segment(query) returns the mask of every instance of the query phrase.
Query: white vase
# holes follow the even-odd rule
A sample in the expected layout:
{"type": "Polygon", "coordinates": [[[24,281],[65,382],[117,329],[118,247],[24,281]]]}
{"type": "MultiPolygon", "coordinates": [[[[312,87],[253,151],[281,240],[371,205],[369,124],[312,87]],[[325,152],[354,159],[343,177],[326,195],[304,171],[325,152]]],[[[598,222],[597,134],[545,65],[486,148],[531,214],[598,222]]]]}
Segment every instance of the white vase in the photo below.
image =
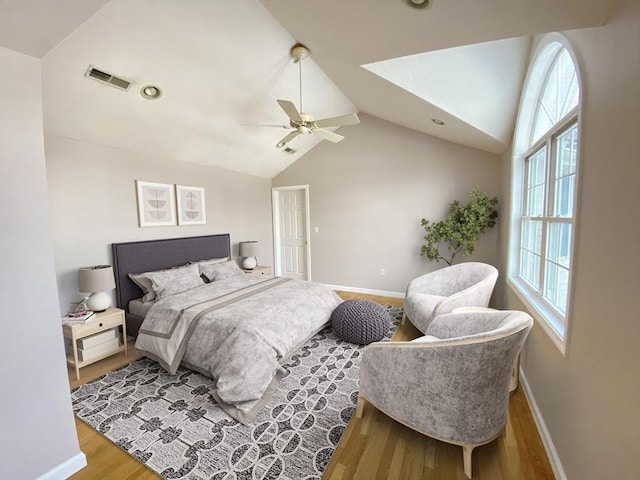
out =
{"type": "Polygon", "coordinates": [[[88,309],[96,312],[100,312],[106,310],[111,304],[111,296],[109,292],[95,292],[87,299],[86,304],[88,309]]]}
{"type": "Polygon", "coordinates": [[[241,263],[241,267],[244,269],[252,270],[253,269],[257,266],[257,261],[256,257],[244,257],[241,263]]]}

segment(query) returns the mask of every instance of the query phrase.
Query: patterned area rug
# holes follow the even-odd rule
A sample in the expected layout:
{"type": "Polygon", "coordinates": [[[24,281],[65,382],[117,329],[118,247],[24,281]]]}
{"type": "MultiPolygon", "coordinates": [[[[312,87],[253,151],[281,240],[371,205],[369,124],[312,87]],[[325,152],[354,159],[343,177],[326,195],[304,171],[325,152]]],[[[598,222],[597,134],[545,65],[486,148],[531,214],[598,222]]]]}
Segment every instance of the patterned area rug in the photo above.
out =
{"type": "MultiPolygon", "coordinates": [[[[215,402],[209,392],[213,380],[181,367],[175,376],[169,375],[156,363],[147,359],[140,360],[72,390],[73,410],[78,417],[164,478],[251,480],[257,479],[302,480],[320,479],[355,409],[357,401],[357,382],[362,346],[341,341],[329,326],[309,340],[284,366],[288,373],[265,408],[246,426],[229,417],[215,402]]],[[[402,316],[402,309],[387,306],[393,326],[385,339],[390,339],[402,316]]]]}

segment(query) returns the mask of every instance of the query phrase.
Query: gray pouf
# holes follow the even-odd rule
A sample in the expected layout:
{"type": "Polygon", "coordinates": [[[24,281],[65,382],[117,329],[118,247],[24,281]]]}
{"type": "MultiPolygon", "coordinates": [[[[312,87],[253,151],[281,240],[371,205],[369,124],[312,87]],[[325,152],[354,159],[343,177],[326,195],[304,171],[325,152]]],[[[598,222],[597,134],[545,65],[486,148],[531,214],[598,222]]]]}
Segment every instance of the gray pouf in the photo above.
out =
{"type": "Polygon", "coordinates": [[[390,318],[386,309],[377,303],[368,300],[360,299],[355,299],[342,302],[333,312],[331,316],[331,320],[334,331],[338,337],[346,341],[364,345],[383,339],[389,330],[390,326],[390,318]]]}

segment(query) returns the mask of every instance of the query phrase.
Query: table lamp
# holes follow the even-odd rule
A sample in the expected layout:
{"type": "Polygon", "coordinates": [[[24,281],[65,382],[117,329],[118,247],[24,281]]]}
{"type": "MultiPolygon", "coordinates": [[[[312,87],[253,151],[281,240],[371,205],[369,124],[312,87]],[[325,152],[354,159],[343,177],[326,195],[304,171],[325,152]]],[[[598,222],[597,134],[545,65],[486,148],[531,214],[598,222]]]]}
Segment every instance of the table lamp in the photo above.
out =
{"type": "Polygon", "coordinates": [[[86,302],[87,308],[94,311],[99,312],[106,310],[111,304],[111,296],[109,291],[115,288],[115,281],[112,267],[108,265],[99,265],[95,266],[82,268],[79,271],[79,291],[85,293],[91,293],[86,302]]]}
{"type": "Polygon", "coordinates": [[[257,265],[258,243],[257,241],[246,241],[239,243],[239,254],[241,258],[242,256],[241,267],[244,269],[250,270],[254,269],[257,265]]]}

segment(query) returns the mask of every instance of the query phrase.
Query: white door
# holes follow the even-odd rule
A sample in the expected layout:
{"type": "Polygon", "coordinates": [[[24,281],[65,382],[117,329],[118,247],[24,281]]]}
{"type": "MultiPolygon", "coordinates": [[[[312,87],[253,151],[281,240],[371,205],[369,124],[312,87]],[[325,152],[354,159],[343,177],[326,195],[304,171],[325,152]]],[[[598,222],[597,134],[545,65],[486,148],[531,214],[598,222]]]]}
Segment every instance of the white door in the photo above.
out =
{"type": "Polygon", "coordinates": [[[308,216],[308,186],[273,188],[274,224],[275,237],[274,242],[275,250],[275,274],[280,276],[296,278],[310,281],[309,262],[309,239],[308,216]]]}

